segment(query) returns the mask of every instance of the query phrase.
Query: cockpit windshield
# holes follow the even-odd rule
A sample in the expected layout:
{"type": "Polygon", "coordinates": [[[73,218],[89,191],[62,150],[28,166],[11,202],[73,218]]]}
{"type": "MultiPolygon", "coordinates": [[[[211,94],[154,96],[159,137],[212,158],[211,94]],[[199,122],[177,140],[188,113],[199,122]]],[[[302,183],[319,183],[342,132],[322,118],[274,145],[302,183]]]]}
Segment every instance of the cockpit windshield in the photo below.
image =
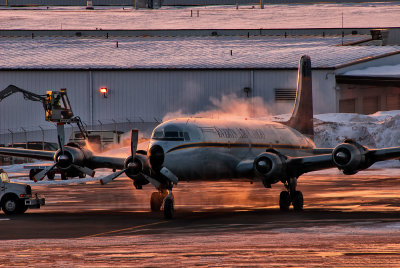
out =
{"type": "Polygon", "coordinates": [[[190,139],[188,132],[184,131],[178,127],[174,125],[168,125],[166,126],[162,126],[155,129],[153,134],[152,139],[157,140],[180,141],[189,141],[190,139]]]}

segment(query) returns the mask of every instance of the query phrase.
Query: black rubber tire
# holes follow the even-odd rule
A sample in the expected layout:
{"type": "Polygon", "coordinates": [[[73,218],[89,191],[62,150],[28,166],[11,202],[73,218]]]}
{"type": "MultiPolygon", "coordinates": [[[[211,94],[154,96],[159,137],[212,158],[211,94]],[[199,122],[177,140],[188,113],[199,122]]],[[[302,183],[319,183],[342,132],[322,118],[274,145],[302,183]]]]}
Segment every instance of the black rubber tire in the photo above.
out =
{"type": "Polygon", "coordinates": [[[290,206],[291,201],[290,200],[290,196],[288,192],[286,191],[282,191],[280,194],[280,198],[279,202],[280,210],[283,211],[288,211],[290,206]]]}
{"type": "Polygon", "coordinates": [[[54,180],[55,176],[55,173],[51,172],[47,173],[47,178],[50,180],[54,180]]]}
{"type": "Polygon", "coordinates": [[[303,195],[301,191],[296,191],[294,194],[292,203],[295,211],[302,211],[303,209],[304,202],[303,195]]]}
{"type": "Polygon", "coordinates": [[[151,206],[151,211],[156,212],[156,211],[160,211],[162,204],[163,199],[162,198],[161,194],[158,192],[153,192],[151,196],[150,204],[151,206]]]}
{"type": "Polygon", "coordinates": [[[164,215],[165,219],[172,219],[174,214],[174,199],[170,198],[166,198],[164,204],[164,215]]]}
{"type": "Polygon", "coordinates": [[[31,179],[33,182],[33,177],[38,173],[36,169],[30,169],[29,174],[30,181],[31,179]]]}
{"type": "Polygon", "coordinates": [[[11,215],[16,214],[20,211],[21,211],[19,198],[13,195],[9,195],[3,198],[1,206],[3,211],[6,215],[11,215]]]}
{"type": "Polygon", "coordinates": [[[20,203],[17,209],[16,215],[17,214],[22,214],[26,212],[28,208],[29,207],[25,205],[25,201],[24,199],[20,199],[19,202],[20,203]]]}
{"type": "Polygon", "coordinates": [[[65,173],[61,173],[61,180],[67,180],[67,177],[65,173]]]}

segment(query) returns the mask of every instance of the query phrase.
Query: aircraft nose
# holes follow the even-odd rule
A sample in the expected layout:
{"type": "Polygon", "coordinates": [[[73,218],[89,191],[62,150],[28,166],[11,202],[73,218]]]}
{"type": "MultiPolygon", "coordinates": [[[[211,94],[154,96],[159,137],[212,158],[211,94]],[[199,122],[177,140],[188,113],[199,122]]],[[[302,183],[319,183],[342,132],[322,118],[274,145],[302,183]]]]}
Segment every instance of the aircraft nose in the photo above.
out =
{"type": "Polygon", "coordinates": [[[158,145],[154,145],[150,148],[149,153],[149,159],[151,167],[155,170],[160,170],[164,161],[164,151],[162,147],[158,145]]]}

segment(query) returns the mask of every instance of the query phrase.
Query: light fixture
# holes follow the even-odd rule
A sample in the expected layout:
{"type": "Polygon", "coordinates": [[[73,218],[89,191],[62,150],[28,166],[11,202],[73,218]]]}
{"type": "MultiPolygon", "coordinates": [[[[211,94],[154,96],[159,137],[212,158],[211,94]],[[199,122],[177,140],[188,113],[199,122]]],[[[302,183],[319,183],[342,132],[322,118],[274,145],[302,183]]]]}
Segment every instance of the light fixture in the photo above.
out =
{"type": "Polygon", "coordinates": [[[102,94],[104,98],[107,98],[108,94],[108,88],[106,87],[101,87],[100,90],[101,95],[102,94]]]}

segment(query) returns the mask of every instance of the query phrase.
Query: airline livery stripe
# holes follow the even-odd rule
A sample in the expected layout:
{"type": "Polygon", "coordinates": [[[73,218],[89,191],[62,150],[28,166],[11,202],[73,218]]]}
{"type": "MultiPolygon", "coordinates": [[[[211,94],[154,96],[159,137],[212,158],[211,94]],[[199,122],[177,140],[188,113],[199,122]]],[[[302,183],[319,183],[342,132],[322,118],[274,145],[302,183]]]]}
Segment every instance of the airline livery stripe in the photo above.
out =
{"type": "Polygon", "coordinates": [[[237,143],[189,143],[191,144],[186,144],[180,145],[170,149],[167,153],[170,152],[178,150],[185,149],[201,147],[210,147],[231,148],[264,148],[285,149],[307,150],[313,150],[314,148],[310,146],[291,145],[289,144],[259,144],[237,143]]]}

